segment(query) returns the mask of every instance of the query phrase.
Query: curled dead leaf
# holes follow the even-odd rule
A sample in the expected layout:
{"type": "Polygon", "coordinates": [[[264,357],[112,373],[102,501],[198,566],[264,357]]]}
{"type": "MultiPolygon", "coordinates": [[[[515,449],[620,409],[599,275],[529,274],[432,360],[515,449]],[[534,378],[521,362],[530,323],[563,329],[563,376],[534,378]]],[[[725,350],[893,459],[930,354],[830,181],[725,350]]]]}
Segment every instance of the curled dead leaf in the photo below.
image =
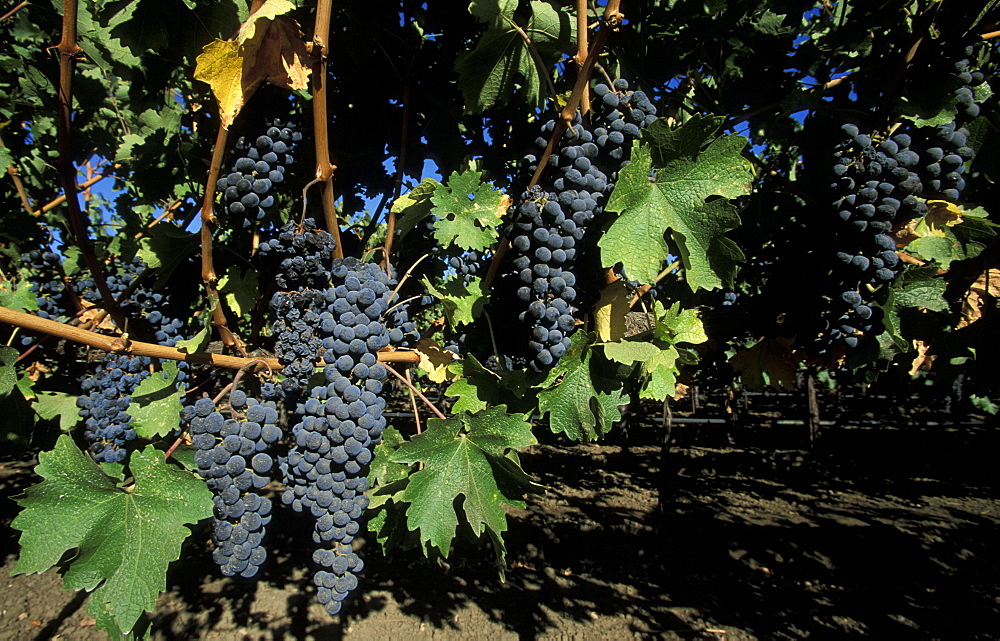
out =
{"type": "Polygon", "coordinates": [[[983,273],[969,289],[962,302],[961,318],[957,326],[957,330],[967,326],[981,318],[988,307],[996,306],[996,301],[1000,299],[1000,269],[994,268],[983,273]]]}
{"type": "Polygon", "coordinates": [[[910,377],[914,376],[921,371],[927,372],[931,370],[936,356],[929,354],[930,344],[916,338],[913,342],[918,354],[914,359],[909,372],[910,377]]]}

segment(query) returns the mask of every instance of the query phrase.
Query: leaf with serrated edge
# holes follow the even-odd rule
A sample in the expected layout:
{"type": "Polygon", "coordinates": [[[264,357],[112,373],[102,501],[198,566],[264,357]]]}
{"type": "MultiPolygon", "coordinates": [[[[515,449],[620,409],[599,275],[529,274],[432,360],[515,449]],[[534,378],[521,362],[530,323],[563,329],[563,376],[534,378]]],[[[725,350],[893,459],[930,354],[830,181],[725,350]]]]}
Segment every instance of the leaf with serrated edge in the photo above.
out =
{"type": "Polygon", "coordinates": [[[266,0],[241,27],[235,41],[216,40],[206,45],[196,60],[194,78],[210,85],[219,105],[221,123],[225,128],[231,124],[247,99],[261,83],[272,78],[281,84],[281,74],[271,67],[277,63],[288,75],[288,88],[305,88],[305,79],[308,74],[305,47],[300,38],[289,37],[280,27],[275,27],[276,33],[271,35],[271,42],[266,42],[276,17],[294,10],[295,4],[289,0],[266,0]],[[262,53],[265,64],[258,65],[258,55],[262,53]]]}
{"type": "Polygon", "coordinates": [[[44,420],[58,419],[58,423],[60,431],[70,431],[79,420],[77,403],[78,395],[61,392],[41,391],[37,393],[37,403],[34,407],[40,418],[44,420]]]}
{"type": "Polygon", "coordinates": [[[385,429],[382,434],[382,440],[375,448],[374,457],[369,470],[369,477],[374,487],[378,488],[408,478],[410,469],[409,465],[392,462],[391,458],[396,449],[406,441],[395,428],[390,426],[385,429]]]}
{"type": "Polygon", "coordinates": [[[191,534],[186,526],[212,515],[213,505],[210,492],[203,481],[164,462],[162,453],[150,446],[131,455],[130,468],[135,485],[119,489],[116,479],[106,476],[92,459],[76,447],[69,435],[61,435],[53,451],[40,453],[36,472],[45,479],[17,498],[22,510],[11,526],[21,531],[21,553],[13,574],[41,573],[56,564],[67,550],[78,550],[63,578],[66,589],[94,590],[89,610],[92,614],[106,608],[121,630],[131,630],[144,611],[152,611],[159,593],[166,589],[165,574],[169,563],[179,558],[182,541],[191,534]]]}
{"type": "Polygon", "coordinates": [[[240,267],[230,266],[218,282],[218,291],[223,294],[224,299],[231,310],[239,317],[252,311],[256,303],[260,290],[258,282],[258,273],[254,270],[250,269],[241,275],[240,267]]]}
{"type": "Polygon", "coordinates": [[[434,237],[443,249],[455,245],[463,249],[479,251],[490,247],[498,238],[497,226],[501,223],[501,216],[506,210],[504,193],[494,189],[491,183],[481,183],[482,172],[467,171],[463,173],[453,172],[446,183],[438,186],[432,195],[433,213],[436,218],[434,226],[434,237]]]}
{"type": "Polygon", "coordinates": [[[421,540],[447,556],[459,522],[454,501],[460,496],[464,497],[461,508],[473,532],[478,536],[488,529],[498,534],[507,530],[506,517],[502,504],[523,506],[522,495],[531,488],[522,488],[520,497],[510,490],[505,494],[499,487],[515,485],[518,479],[496,478],[509,475],[503,467],[494,465],[489,458],[503,456],[509,450],[521,449],[536,443],[529,424],[522,417],[506,415],[506,406],[498,406],[474,415],[463,413],[451,419],[429,419],[426,431],[400,446],[392,456],[393,461],[401,463],[423,463],[425,468],[412,474],[403,499],[411,504],[406,513],[410,530],[419,530],[421,540]]]}
{"type": "Polygon", "coordinates": [[[432,178],[425,178],[414,189],[394,200],[390,208],[391,212],[397,215],[396,231],[400,241],[421,221],[430,215],[433,204],[431,198],[440,183],[432,178]]]}
{"type": "Polygon", "coordinates": [[[456,61],[455,70],[459,76],[458,84],[463,94],[466,112],[479,113],[492,106],[503,106],[515,92],[515,82],[519,75],[524,96],[529,105],[540,107],[544,105],[546,94],[543,90],[545,75],[560,56],[575,47],[575,29],[568,13],[558,11],[545,2],[531,1],[531,15],[522,29],[530,40],[530,45],[521,34],[512,12],[498,11],[484,8],[479,15],[492,15],[490,27],[481,37],[474,50],[463,55],[456,61]],[[538,54],[542,65],[533,57],[531,48],[538,54]]]}
{"type": "Polygon", "coordinates": [[[538,395],[538,408],[541,415],[549,414],[549,426],[553,433],[564,433],[574,441],[595,440],[608,431],[616,418],[609,419],[607,411],[607,394],[597,389],[590,370],[591,349],[587,345],[588,338],[581,331],[573,335],[573,345],[552,369],[546,381],[542,384],[543,390],[538,395]],[[551,387],[561,376],[561,381],[551,387]]]}
{"type": "Polygon", "coordinates": [[[163,362],[161,371],[152,373],[142,381],[132,394],[132,401],[127,412],[132,416],[131,424],[139,437],[149,439],[166,435],[175,431],[179,424],[179,415],[183,406],[184,386],[178,389],[177,382],[179,368],[176,362],[167,360],[163,362]]]}
{"type": "Polygon", "coordinates": [[[675,347],[671,347],[659,351],[657,355],[642,363],[642,371],[645,378],[639,394],[640,398],[645,399],[661,400],[675,395],[677,370],[676,365],[678,353],[675,347]]]}
{"type": "Polygon", "coordinates": [[[672,138],[656,141],[656,149],[634,145],[630,165],[622,170],[607,209],[622,212],[599,241],[603,265],[608,266],[621,262],[629,279],[652,285],[668,252],[664,234],[669,229],[685,268],[685,278],[692,290],[721,287],[724,283],[715,268],[731,275],[731,266],[726,262],[713,266],[710,256],[726,232],[737,227],[740,222],[734,208],[726,202],[706,201],[710,197],[734,198],[748,193],[753,179],[752,165],[741,154],[747,142],[744,137],[735,135],[723,136],[712,141],[703,151],[699,151],[707,139],[697,140],[708,131],[704,119],[693,119],[677,130],[672,138]],[[653,152],[665,165],[655,167],[655,182],[651,179],[653,152]],[[697,136],[682,133],[689,127],[697,132],[697,136]]]}
{"type": "Polygon", "coordinates": [[[466,285],[457,277],[435,287],[426,276],[421,281],[431,295],[440,299],[448,322],[453,327],[471,323],[482,313],[488,294],[482,278],[474,277],[466,285]]]}

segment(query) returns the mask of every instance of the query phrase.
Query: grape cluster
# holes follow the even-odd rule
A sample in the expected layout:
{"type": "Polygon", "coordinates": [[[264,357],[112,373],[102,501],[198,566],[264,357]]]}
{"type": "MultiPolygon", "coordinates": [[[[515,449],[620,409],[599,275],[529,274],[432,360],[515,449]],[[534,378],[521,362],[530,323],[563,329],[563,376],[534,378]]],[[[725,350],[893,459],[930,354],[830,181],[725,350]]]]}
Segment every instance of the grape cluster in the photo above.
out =
{"type": "Polygon", "coordinates": [[[448,259],[448,265],[455,270],[456,276],[462,280],[463,285],[468,285],[474,277],[481,273],[484,268],[488,263],[485,256],[481,252],[470,251],[458,256],[453,256],[448,259]]]}
{"type": "Polygon", "coordinates": [[[939,198],[953,202],[960,201],[966,184],[964,176],[965,163],[973,157],[974,152],[967,144],[970,131],[963,127],[956,127],[957,123],[953,121],[938,126],[932,130],[932,134],[924,137],[922,159],[917,170],[923,179],[925,188],[925,198],[939,198]]]}
{"type": "Polygon", "coordinates": [[[300,230],[294,222],[287,223],[280,231],[276,239],[260,243],[260,253],[266,257],[276,257],[279,263],[275,280],[280,290],[272,296],[271,303],[279,317],[271,327],[277,338],[277,356],[283,367],[282,389],[287,393],[297,392],[306,388],[315,368],[322,341],[318,333],[321,326],[330,327],[335,318],[330,312],[320,313],[315,310],[326,307],[323,290],[329,282],[331,264],[335,243],[331,234],[318,228],[312,218],[305,220],[300,230]]]}
{"type": "MultiPolygon", "coordinates": [[[[21,255],[21,259],[31,269],[30,287],[35,296],[38,307],[37,315],[42,318],[54,320],[64,315],[68,306],[65,298],[68,294],[68,290],[63,280],[63,271],[59,256],[55,252],[35,249],[21,255]]],[[[30,337],[25,337],[30,342],[30,337]]]]}
{"type": "Polygon", "coordinates": [[[265,209],[273,205],[274,197],[270,193],[272,185],[284,181],[286,168],[291,165],[294,159],[291,153],[295,142],[301,140],[302,134],[294,130],[293,123],[274,120],[265,124],[265,131],[257,136],[241,136],[234,146],[239,155],[232,165],[232,170],[226,177],[218,179],[217,188],[223,195],[227,212],[234,217],[243,219],[243,226],[246,227],[264,218],[265,209]]]}
{"type": "Polygon", "coordinates": [[[309,510],[316,518],[314,542],[332,547],[320,547],[312,557],[321,568],[314,576],[318,600],[331,615],[339,612],[343,600],[357,585],[357,575],[364,566],[350,544],[360,529],[359,520],[368,503],[366,470],[386,423],[381,414],[386,402],[380,395],[388,372],[377,360],[376,352],[389,344],[391,332],[382,321],[392,296],[391,282],[377,264],[365,264],[353,257],[333,261],[331,286],[323,292],[325,321],[321,325],[325,384],[314,388],[299,410],[303,418],[292,429],[295,444],[281,465],[287,487],[281,500],[297,511],[309,510]]]}
{"type": "MultiPolygon", "coordinates": [[[[127,454],[125,445],[137,435],[131,425],[131,416],[127,411],[131,403],[132,395],[142,380],[148,376],[154,360],[144,357],[107,354],[92,375],[81,380],[82,395],[78,399],[79,415],[85,419],[85,437],[90,443],[89,449],[97,461],[122,462],[127,454]]],[[[136,280],[148,267],[137,257],[106,277],[106,283],[129,321],[137,323],[142,333],[150,329],[155,340],[161,344],[172,346],[185,335],[186,326],[185,319],[189,317],[190,301],[184,295],[168,294],[137,285],[136,280]]],[[[96,303],[101,299],[91,280],[89,287],[83,287],[80,291],[82,297],[96,303]]],[[[188,377],[189,365],[181,361],[176,379],[179,383],[188,377]]]]}
{"type": "MultiPolygon", "coordinates": [[[[595,86],[591,130],[584,127],[579,111],[564,133],[555,152],[548,159],[542,187],[536,186],[524,192],[515,212],[511,232],[513,272],[520,281],[516,294],[524,306],[517,319],[530,331],[529,347],[532,353],[531,368],[539,372],[557,362],[569,347],[576,324],[573,305],[577,295],[574,268],[580,243],[584,240],[588,225],[600,214],[617,178],[618,171],[627,164],[631,143],[640,136],[641,128],[655,121],[655,108],[642,91],[628,92],[628,82],[619,78],[612,88],[602,84],[595,86]]],[[[544,123],[536,145],[544,150],[556,124],[555,119],[544,123]]],[[[521,162],[526,173],[534,173],[540,158],[530,153],[521,162]]]]}
{"type": "Polygon", "coordinates": [[[182,419],[188,422],[192,443],[196,447],[195,460],[200,474],[214,494],[213,541],[215,545],[213,558],[225,576],[239,575],[248,578],[254,576],[267,557],[266,550],[260,546],[271,518],[272,501],[256,492],[269,483],[274,461],[267,448],[281,439],[282,433],[276,425],[279,415],[273,402],[261,402],[236,389],[230,396],[231,409],[243,415],[243,420],[225,419],[211,399],[202,398],[182,411],[182,419]]]}
{"type": "Polygon", "coordinates": [[[960,84],[954,91],[960,116],[969,119],[975,119],[980,114],[980,107],[976,99],[973,88],[983,84],[986,79],[985,74],[980,70],[975,68],[975,63],[972,58],[975,54],[975,45],[965,45],[961,51],[961,57],[953,63],[951,69],[960,84]]]}
{"type": "Polygon", "coordinates": [[[97,462],[123,462],[127,456],[126,443],[136,437],[136,432],[131,426],[131,416],[128,412],[134,391],[141,381],[149,375],[150,358],[146,357],[109,354],[104,357],[92,376],[85,378],[81,381],[82,394],[77,399],[79,414],[85,421],[84,434],[89,443],[89,450],[97,462]]]}

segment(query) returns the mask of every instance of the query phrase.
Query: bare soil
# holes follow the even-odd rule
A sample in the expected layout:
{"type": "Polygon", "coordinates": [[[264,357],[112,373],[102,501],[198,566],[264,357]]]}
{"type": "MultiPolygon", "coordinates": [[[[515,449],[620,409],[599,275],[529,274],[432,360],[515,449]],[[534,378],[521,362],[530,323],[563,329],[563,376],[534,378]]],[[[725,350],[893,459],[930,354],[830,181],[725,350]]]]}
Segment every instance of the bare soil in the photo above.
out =
{"type": "MultiPolygon", "coordinates": [[[[760,426],[731,434],[717,426],[675,428],[675,449],[663,460],[659,452],[660,427],[632,426],[628,444],[537,445],[522,457],[525,468],[549,489],[545,496],[531,497],[526,510],[511,510],[506,584],[499,581],[488,548],[460,545],[445,567],[407,552],[384,559],[370,543],[364,550],[368,566],[358,597],[339,618],[328,617],[314,601],[308,574],[311,540],[295,535],[309,526],[292,518],[276,519],[272,549],[279,549],[256,583],[219,578],[205,545],[208,531],[200,528],[169,577],[169,587],[152,616],[154,639],[610,639],[631,638],[740,640],[759,639],[996,639],[1000,634],[1000,496],[997,485],[998,431],[993,427],[861,428],[845,424],[826,431],[815,450],[803,449],[803,427],[760,426]],[[657,507],[657,484],[667,484],[663,510],[657,507]]],[[[8,578],[17,556],[16,533],[8,527],[17,508],[9,498],[35,481],[31,461],[4,460],[0,466],[0,556],[4,563],[0,593],[0,639],[104,639],[86,613],[86,594],[62,590],[57,572],[8,578]]]]}

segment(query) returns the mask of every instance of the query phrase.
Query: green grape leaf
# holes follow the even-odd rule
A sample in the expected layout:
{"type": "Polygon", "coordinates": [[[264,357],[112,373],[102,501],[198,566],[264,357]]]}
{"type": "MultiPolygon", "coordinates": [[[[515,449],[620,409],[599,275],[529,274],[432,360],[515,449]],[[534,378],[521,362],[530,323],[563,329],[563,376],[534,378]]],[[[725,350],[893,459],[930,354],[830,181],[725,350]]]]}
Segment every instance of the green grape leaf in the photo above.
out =
{"type": "Polygon", "coordinates": [[[630,165],[622,170],[607,210],[621,212],[599,241],[603,265],[610,267],[621,261],[629,278],[644,284],[653,284],[668,253],[665,234],[668,230],[677,246],[685,271],[685,277],[691,289],[721,287],[735,275],[735,263],[742,258],[742,252],[723,235],[741,223],[735,209],[727,200],[749,193],[753,177],[752,164],[741,155],[747,141],[743,136],[731,135],[710,139],[718,120],[696,117],[673,131],[658,122],[650,126],[650,146],[634,146],[630,165]]]}
{"type": "Polygon", "coordinates": [[[944,296],[947,285],[943,279],[936,278],[924,280],[915,280],[894,288],[896,307],[916,307],[928,309],[934,311],[947,311],[948,303],[944,296]]]}
{"type": "Polygon", "coordinates": [[[186,340],[180,340],[175,344],[175,348],[180,351],[190,354],[198,351],[206,345],[207,345],[210,334],[208,327],[203,327],[197,334],[190,339],[186,340]]]}
{"type": "Polygon", "coordinates": [[[526,375],[523,371],[506,371],[499,373],[485,368],[473,355],[469,354],[463,359],[449,364],[449,371],[460,378],[448,387],[445,394],[450,397],[458,397],[453,406],[453,412],[463,412],[476,413],[490,406],[503,405],[518,411],[528,411],[524,397],[528,387],[526,375]]]}
{"type": "Polygon", "coordinates": [[[18,351],[10,347],[4,346],[0,348],[0,412],[3,412],[4,420],[0,429],[0,444],[20,449],[30,442],[33,425],[33,416],[25,395],[25,387],[30,395],[30,380],[25,376],[19,376],[16,366],[18,351]]]}
{"type": "Polygon", "coordinates": [[[531,425],[520,416],[506,414],[506,406],[497,406],[475,414],[461,413],[450,419],[429,419],[426,431],[400,446],[392,456],[393,461],[406,464],[423,463],[425,468],[412,474],[402,499],[411,504],[407,510],[407,523],[411,530],[419,530],[421,542],[438,549],[446,558],[460,521],[458,508],[477,537],[487,530],[499,535],[507,529],[506,516],[502,503],[523,508],[523,493],[536,490],[534,486],[525,483],[526,475],[513,473],[511,468],[521,469],[504,456],[510,450],[519,450],[537,442],[531,432],[531,425]],[[465,497],[456,508],[456,498],[465,497]]]}
{"type": "Polygon", "coordinates": [[[943,236],[933,235],[929,235],[917,239],[909,243],[906,248],[908,252],[915,253],[917,256],[926,260],[932,260],[938,263],[942,269],[948,269],[952,260],[958,258],[955,254],[955,245],[953,240],[943,236]]]}
{"type": "Polygon", "coordinates": [[[627,365],[636,362],[644,362],[658,355],[661,349],[649,342],[641,341],[621,340],[623,341],[605,343],[601,344],[604,350],[605,357],[613,361],[627,365]]]}
{"type": "Polygon", "coordinates": [[[491,22],[497,17],[502,14],[506,16],[512,17],[514,12],[517,8],[518,4],[517,0],[474,0],[470,3],[469,12],[482,22],[491,22]]]}
{"type": "Polygon", "coordinates": [[[656,319],[655,334],[657,338],[670,344],[683,343],[699,344],[708,340],[703,324],[696,309],[681,309],[679,302],[675,303],[668,309],[664,309],[661,302],[655,301],[654,308],[656,319]]]}
{"type": "Polygon", "coordinates": [[[677,362],[678,354],[677,349],[672,346],[661,350],[653,357],[642,363],[643,382],[638,396],[643,399],[663,400],[669,397],[673,397],[676,391],[677,362]]]}
{"type": "Polygon", "coordinates": [[[453,172],[447,183],[437,186],[431,199],[435,218],[434,236],[442,248],[448,248],[454,244],[463,249],[479,251],[490,247],[498,238],[497,226],[501,223],[501,217],[507,210],[508,200],[502,192],[494,189],[492,184],[481,182],[482,171],[467,171],[461,174],[453,172]]]}
{"type": "Polygon", "coordinates": [[[463,94],[466,113],[479,113],[491,107],[504,105],[514,93],[516,78],[520,74],[526,102],[531,106],[543,107],[548,92],[545,79],[553,65],[563,53],[575,47],[575,28],[569,13],[555,10],[550,4],[534,0],[530,4],[532,15],[523,26],[523,32],[530,40],[540,59],[533,58],[531,48],[519,31],[514,13],[516,3],[505,2],[503,6],[491,7],[484,3],[470,9],[481,19],[492,18],[489,28],[481,37],[475,49],[460,56],[456,62],[455,69],[459,76],[459,86],[463,94]]]}
{"type": "Polygon", "coordinates": [[[369,478],[374,488],[391,484],[409,477],[410,469],[409,465],[393,462],[391,458],[396,449],[405,442],[402,436],[395,428],[390,426],[383,430],[381,442],[375,448],[374,457],[369,470],[369,478]]]}
{"type": "Polygon", "coordinates": [[[471,323],[481,315],[484,306],[487,301],[488,291],[484,288],[482,279],[478,277],[472,278],[466,286],[461,279],[455,278],[435,287],[427,276],[421,280],[429,293],[439,299],[444,307],[445,315],[452,328],[471,323]]]}
{"type": "Polygon", "coordinates": [[[11,525],[21,531],[21,553],[13,574],[40,573],[57,564],[67,551],[76,550],[63,579],[66,589],[94,590],[88,611],[95,616],[110,616],[120,630],[131,630],[144,611],[153,610],[158,594],[166,588],[165,574],[169,563],[179,558],[182,541],[191,534],[185,526],[213,515],[211,493],[201,480],[164,462],[162,454],[151,446],[131,454],[130,469],[135,484],[119,488],[119,480],[106,475],[89,456],[77,448],[69,435],[60,436],[53,451],[40,453],[36,472],[45,479],[15,499],[23,509],[11,525]]]}
{"type": "Polygon", "coordinates": [[[177,388],[178,364],[174,361],[163,361],[161,372],[155,372],[143,379],[132,395],[132,401],[127,412],[132,416],[132,426],[139,437],[149,439],[166,435],[176,430],[179,424],[179,414],[182,408],[181,400],[184,395],[184,386],[177,388]]]}
{"type": "Polygon", "coordinates": [[[587,344],[588,338],[584,332],[576,332],[570,349],[550,371],[546,381],[541,384],[543,390],[538,395],[539,410],[542,415],[549,414],[549,425],[553,433],[563,433],[575,441],[595,440],[610,430],[614,422],[622,419],[617,407],[621,403],[622,393],[620,387],[594,377],[591,370],[592,350],[587,344]]]}
{"type": "Polygon", "coordinates": [[[396,227],[397,240],[402,240],[411,231],[415,228],[418,223],[430,215],[433,205],[431,198],[438,187],[440,183],[432,178],[424,178],[422,182],[407,193],[394,200],[390,208],[391,212],[397,216],[396,227]]]}
{"type": "Polygon", "coordinates": [[[218,288],[230,310],[240,318],[252,312],[260,292],[260,288],[258,280],[258,272],[249,268],[244,275],[238,266],[233,265],[227,268],[226,273],[218,280],[218,288]]]}
{"type": "Polygon", "coordinates": [[[78,395],[54,391],[41,391],[37,393],[34,408],[39,417],[44,420],[56,420],[60,431],[69,432],[79,421],[78,408],[76,404],[78,395]]]}
{"type": "Polygon", "coordinates": [[[406,525],[406,513],[403,495],[413,466],[403,463],[397,463],[390,460],[394,453],[405,441],[395,428],[389,427],[383,431],[382,440],[375,448],[374,458],[370,468],[369,477],[372,483],[372,488],[368,494],[370,501],[368,509],[368,528],[376,534],[376,539],[385,551],[394,547],[404,540],[409,531],[406,525]]]}
{"type": "Polygon", "coordinates": [[[182,262],[194,251],[200,246],[200,235],[183,231],[175,225],[163,221],[146,230],[146,234],[140,241],[138,255],[147,265],[151,269],[158,269],[155,282],[148,284],[154,290],[164,287],[175,267],[182,262]]]}
{"type": "Polygon", "coordinates": [[[0,282],[0,306],[17,311],[30,312],[39,310],[35,294],[31,291],[29,281],[21,281],[16,284],[16,288],[12,288],[12,281],[4,280],[0,282]]]}

